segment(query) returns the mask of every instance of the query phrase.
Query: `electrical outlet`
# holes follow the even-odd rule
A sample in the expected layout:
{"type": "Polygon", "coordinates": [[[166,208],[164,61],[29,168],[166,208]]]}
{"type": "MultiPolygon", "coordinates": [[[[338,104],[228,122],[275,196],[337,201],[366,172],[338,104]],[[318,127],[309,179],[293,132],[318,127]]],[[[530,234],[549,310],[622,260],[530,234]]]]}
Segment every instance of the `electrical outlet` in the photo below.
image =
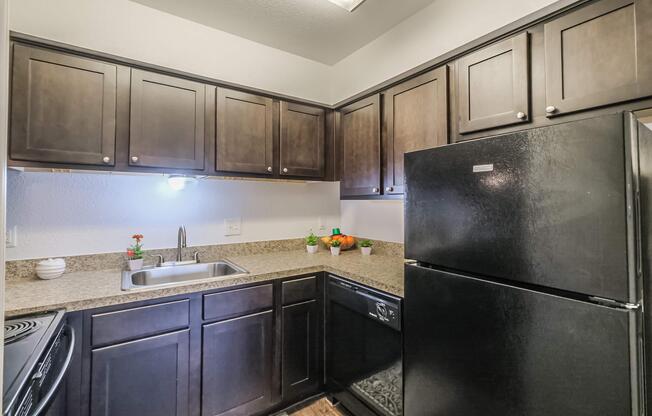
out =
{"type": "Polygon", "coordinates": [[[224,235],[226,236],[241,235],[241,217],[235,217],[233,218],[228,218],[224,220],[224,228],[225,230],[224,235]]]}
{"type": "Polygon", "coordinates": [[[318,231],[320,232],[325,231],[325,227],[323,219],[323,217],[319,216],[318,219],[318,231]]]}
{"type": "Polygon", "coordinates": [[[8,248],[12,248],[17,247],[17,226],[13,226],[15,227],[8,228],[6,231],[6,247],[8,248]]]}

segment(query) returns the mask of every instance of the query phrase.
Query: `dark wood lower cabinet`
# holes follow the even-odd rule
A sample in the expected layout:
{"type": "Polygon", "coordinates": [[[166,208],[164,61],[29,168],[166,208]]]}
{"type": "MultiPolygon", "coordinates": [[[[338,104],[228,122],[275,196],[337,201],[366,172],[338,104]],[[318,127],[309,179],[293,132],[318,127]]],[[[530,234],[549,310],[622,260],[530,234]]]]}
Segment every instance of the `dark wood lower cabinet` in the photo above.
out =
{"type": "Polygon", "coordinates": [[[253,415],[272,406],[272,366],[274,357],[273,328],[273,311],[268,311],[203,326],[202,387],[202,416],[230,415],[253,415]]]}
{"type": "Polygon", "coordinates": [[[92,363],[90,416],[125,416],[129,415],[148,416],[184,416],[189,414],[189,329],[152,337],[92,350],[92,363]]]}
{"type": "Polygon", "coordinates": [[[282,312],[283,329],[282,334],[282,394],[284,402],[294,398],[298,398],[312,391],[316,392],[320,384],[320,351],[319,342],[320,338],[319,309],[317,299],[283,307],[282,312]]]}

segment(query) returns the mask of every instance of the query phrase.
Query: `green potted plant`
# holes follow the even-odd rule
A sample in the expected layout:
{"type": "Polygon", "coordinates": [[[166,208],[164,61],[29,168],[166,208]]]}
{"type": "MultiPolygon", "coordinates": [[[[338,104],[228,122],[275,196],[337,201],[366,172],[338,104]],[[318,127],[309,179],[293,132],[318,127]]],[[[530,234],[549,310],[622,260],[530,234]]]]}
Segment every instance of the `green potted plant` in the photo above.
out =
{"type": "Polygon", "coordinates": [[[141,240],[143,239],[143,234],[136,234],[131,237],[135,240],[135,243],[127,249],[128,265],[129,269],[132,271],[141,269],[143,266],[143,253],[141,240]]]}
{"type": "Polygon", "coordinates": [[[340,240],[333,240],[332,242],[331,240],[331,245],[330,250],[332,255],[337,256],[340,254],[340,250],[341,242],[340,240]]]}
{"type": "Polygon", "coordinates": [[[318,249],[318,244],[319,238],[311,232],[305,239],[307,252],[311,254],[317,253],[318,249]]]}
{"type": "Polygon", "coordinates": [[[372,250],[373,243],[370,239],[365,239],[359,242],[359,244],[362,255],[370,255],[372,250]]]}

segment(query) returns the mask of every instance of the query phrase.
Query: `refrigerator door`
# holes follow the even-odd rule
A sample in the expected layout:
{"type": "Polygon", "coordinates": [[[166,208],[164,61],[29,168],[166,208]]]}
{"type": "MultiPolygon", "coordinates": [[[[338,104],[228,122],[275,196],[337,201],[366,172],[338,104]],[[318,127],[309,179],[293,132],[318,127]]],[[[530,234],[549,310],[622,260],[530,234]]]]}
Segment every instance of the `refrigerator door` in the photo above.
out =
{"type": "Polygon", "coordinates": [[[435,148],[406,154],[406,182],[405,223],[406,257],[445,268],[487,276],[509,279],[627,302],[636,302],[628,271],[627,196],[627,153],[622,114],[602,117],[435,148]]]}
{"type": "Polygon", "coordinates": [[[439,271],[407,265],[404,310],[404,350],[405,416],[549,416],[553,415],[582,416],[632,416],[637,409],[636,368],[630,364],[630,358],[636,353],[632,327],[635,323],[635,312],[611,308],[439,271]]]}

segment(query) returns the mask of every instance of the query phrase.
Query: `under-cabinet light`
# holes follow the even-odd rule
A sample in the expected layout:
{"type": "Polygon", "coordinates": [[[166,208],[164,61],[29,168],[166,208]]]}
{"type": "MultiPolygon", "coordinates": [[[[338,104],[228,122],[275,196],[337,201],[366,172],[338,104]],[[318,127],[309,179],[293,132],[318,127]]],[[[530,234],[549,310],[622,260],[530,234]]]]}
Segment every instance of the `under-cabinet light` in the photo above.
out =
{"type": "Polygon", "coordinates": [[[184,189],[188,183],[192,183],[197,181],[197,178],[193,176],[181,175],[170,175],[167,180],[169,185],[172,190],[178,191],[184,189]]]}
{"type": "Polygon", "coordinates": [[[330,2],[350,12],[352,12],[361,4],[366,0],[327,0],[330,2]]]}

